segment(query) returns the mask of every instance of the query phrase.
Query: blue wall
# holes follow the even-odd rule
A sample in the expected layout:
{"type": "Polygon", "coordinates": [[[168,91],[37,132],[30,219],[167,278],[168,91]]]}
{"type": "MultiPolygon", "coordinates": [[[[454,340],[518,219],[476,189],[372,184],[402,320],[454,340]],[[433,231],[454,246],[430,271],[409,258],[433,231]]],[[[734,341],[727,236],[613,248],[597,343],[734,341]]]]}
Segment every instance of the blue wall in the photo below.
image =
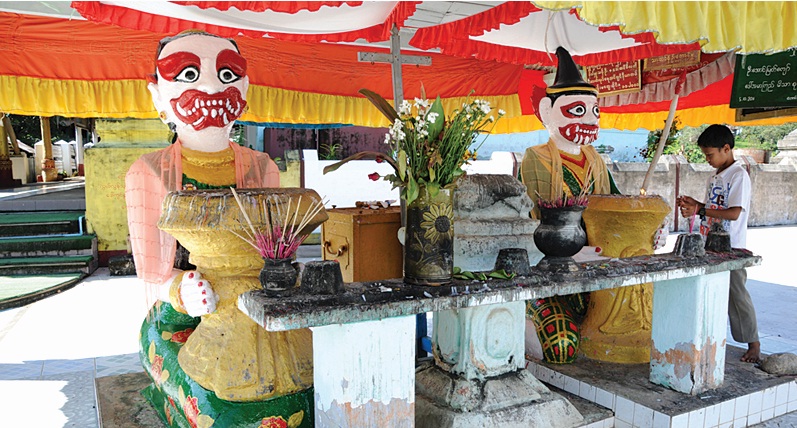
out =
{"type": "MultiPolygon", "coordinates": [[[[622,162],[643,162],[644,160],[639,154],[640,149],[645,147],[649,131],[643,129],[635,131],[621,131],[610,129],[600,129],[598,140],[593,144],[596,148],[602,145],[613,148],[609,155],[613,161],[622,162]]],[[[493,151],[509,151],[523,153],[527,147],[545,143],[548,139],[548,134],[546,130],[524,133],[488,135],[485,141],[484,136],[478,137],[477,142],[484,140],[484,143],[478,151],[478,159],[489,159],[493,151]]]]}

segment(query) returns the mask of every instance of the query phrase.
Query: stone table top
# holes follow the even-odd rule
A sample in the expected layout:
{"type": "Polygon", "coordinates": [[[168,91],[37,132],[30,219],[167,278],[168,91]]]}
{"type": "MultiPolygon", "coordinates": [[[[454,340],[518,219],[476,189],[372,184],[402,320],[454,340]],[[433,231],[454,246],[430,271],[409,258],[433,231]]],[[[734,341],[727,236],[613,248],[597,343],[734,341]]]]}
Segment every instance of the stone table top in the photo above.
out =
{"type": "Polygon", "coordinates": [[[735,249],[727,253],[707,252],[705,256],[685,258],[672,253],[580,263],[578,271],[562,273],[542,271],[535,267],[528,276],[518,276],[510,280],[490,279],[486,281],[472,280],[454,280],[450,285],[438,287],[417,286],[406,284],[400,279],[345,284],[343,293],[335,295],[320,295],[304,293],[297,289],[292,296],[276,298],[269,297],[262,291],[247,292],[239,296],[238,308],[268,331],[280,331],[337,324],[359,322],[438,311],[572,294],[697,276],[739,269],[761,264],[761,258],[746,250],[735,249]]]}

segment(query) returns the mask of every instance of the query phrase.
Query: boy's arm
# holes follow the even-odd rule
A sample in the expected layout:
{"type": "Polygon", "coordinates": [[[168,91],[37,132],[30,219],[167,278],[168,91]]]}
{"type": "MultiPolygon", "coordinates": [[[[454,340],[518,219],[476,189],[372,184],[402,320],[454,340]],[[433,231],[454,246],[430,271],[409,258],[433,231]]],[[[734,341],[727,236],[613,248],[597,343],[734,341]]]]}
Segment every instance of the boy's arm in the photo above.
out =
{"type": "Polygon", "coordinates": [[[741,214],[742,208],[741,206],[730,207],[726,209],[705,209],[705,204],[694,199],[688,196],[683,196],[677,199],[677,204],[681,210],[681,215],[684,217],[690,217],[696,214],[703,216],[733,221],[737,220],[741,214]]]}

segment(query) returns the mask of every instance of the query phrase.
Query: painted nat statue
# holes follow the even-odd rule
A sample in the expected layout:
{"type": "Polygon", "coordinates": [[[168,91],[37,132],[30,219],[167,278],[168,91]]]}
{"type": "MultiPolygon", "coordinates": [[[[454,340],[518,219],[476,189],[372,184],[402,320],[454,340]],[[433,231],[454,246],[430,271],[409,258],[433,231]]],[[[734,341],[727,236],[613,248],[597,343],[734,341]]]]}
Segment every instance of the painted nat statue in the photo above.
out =
{"type": "Polygon", "coordinates": [[[279,188],[279,170],[267,154],[244,148],[230,141],[230,129],[245,110],[248,85],[247,62],[234,41],[206,33],[189,31],[164,39],[159,43],[154,71],[147,84],[160,118],[177,135],[171,146],[142,156],[130,167],[125,180],[130,237],[138,277],[146,283],[155,302],[141,328],[140,352],[146,372],[153,381],[143,392],[168,427],[233,427],[312,426],[313,393],[312,338],[309,329],[269,334],[237,309],[237,295],[258,287],[257,274],[264,261],[230,234],[222,236],[227,208],[210,209],[180,202],[193,198],[200,201],[211,197],[214,191],[183,192],[174,199],[169,192],[202,189],[279,188]],[[180,243],[190,250],[195,269],[174,269],[175,254],[180,243]],[[217,216],[223,224],[208,224],[208,216],[217,216]],[[178,239],[161,229],[178,231],[178,239]]]}
{"type": "MultiPolygon", "coordinates": [[[[552,200],[565,196],[572,197],[582,194],[619,196],[602,198],[591,196],[584,218],[589,246],[601,247],[605,257],[624,257],[652,253],[654,248],[664,245],[668,232],[668,227],[660,227],[664,216],[655,221],[652,231],[638,225],[632,212],[635,208],[623,208],[627,198],[621,196],[608,168],[592,144],[598,138],[600,113],[597,88],[584,79],[567,50],[559,46],[556,52],[558,60],[555,82],[532,98],[536,113],[550,135],[547,143],[527,148],[521,164],[520,177],[527,189],[527,193],[535,204],[531,214],[533,218],[540,218],[537,200],[552,200]],[[626,231],[644,231],[641,243],[637,233],[624,239],[625,233],[606,233],[601,231],[615,230],[610,223],[618,219],[626,224],[619,225],[626,231]],[[606,213],[599,207],[605,200],[611,207],[606,213]]],[[[648,361],[652,310],[652,286],[648,285],[563,296],[527,302],[527,319],[534,324],[527,327],[536,331],[539,344],[530,339],[527,348],[532,355],[541,351],[545,361],[556,363],[570,363],[580,354],[606,361],[632,363],[648,361]]]]}

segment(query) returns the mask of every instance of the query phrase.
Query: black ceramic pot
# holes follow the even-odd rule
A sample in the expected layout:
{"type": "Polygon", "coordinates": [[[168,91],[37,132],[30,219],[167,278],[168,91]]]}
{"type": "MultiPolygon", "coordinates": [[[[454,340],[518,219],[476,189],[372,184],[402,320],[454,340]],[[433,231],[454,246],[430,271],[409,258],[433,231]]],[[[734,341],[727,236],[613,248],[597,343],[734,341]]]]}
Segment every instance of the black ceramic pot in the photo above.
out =
{"type": "Polygon", "coordinates": [[[538,249],[549,258],[568,258],[581,251],[587,240],[586,234],[581,225],[582,214],[586,206],[573,206],[561,208],[540,208],[541,217],[540,224],[534,233],[534,242],[538,249]]]}
{"type": "Polygon", "coordinates": [[[280,259],[270,259],[266,258],[264,261],[264,266],[261,270],[259,276],[261,284],[268,295],[278,297],[285,295],[295,286],[298,276],[298,271],[290,258],[280,259]]]}

